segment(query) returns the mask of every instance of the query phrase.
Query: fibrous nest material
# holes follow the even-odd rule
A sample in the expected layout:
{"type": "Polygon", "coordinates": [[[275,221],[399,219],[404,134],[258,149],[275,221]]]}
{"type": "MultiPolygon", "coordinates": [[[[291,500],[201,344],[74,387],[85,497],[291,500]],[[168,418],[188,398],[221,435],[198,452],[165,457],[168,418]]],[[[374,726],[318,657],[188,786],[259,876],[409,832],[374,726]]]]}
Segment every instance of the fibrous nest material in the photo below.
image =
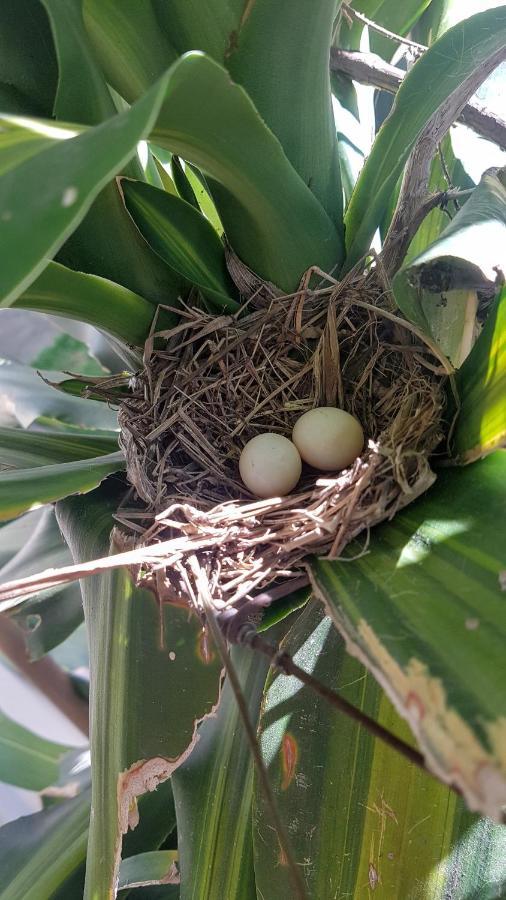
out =
{"type": "Polygon", "coordinates": [[[169,541],[163,562],[140,569],[143,577],[155,584],[161,600],[199,605],[197,582],[204,572],[214,608],[240,610],[261,592],[268,588],[299,577],[309,554],[340,558],[351,540],[362,534],[359,552],[365,551],[370,526],[389,518],[430,486],[434,478],[428,459],[441,440],[444,371],[418,330],[401,319],[375,274],[360,274],[339,283],[327,278],[319,289],[302,288],[292,296],[279,296],[267,286],[254,294],[237,315],[211,314],[200,308],[182,308],[178,326],[155,336],[146,344],[144,369],[130,381],[130,395],[120,407],[121,443],[126,456],[128,477],[133,489],[128,504],[117,514],[122,529],[131,535],[130,544],[149,546],[169,541]],[[269,430],[289,437],[295,421],[304,412],[318,405],[343,407],[359,419],[368,438],[363,453],[349,469],[329,475],[305,467],[297,489],[288,497],[260,500],[251,495],[240,480],[238,462],[243,445],[256,434],[269,430]]]}

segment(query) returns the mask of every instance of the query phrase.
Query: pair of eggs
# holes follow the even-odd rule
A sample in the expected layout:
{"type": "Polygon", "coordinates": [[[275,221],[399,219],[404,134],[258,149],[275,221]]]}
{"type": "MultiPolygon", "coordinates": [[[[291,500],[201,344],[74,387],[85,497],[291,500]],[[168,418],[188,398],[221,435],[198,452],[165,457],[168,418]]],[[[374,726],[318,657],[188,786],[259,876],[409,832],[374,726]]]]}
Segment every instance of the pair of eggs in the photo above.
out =
{"type": "Polygon", "coordinates": [[[292,433],[292,440],[275,433],[262,433],[253,438],[244,446],[239,463],[239,470],[243,482],[252,493],[261,498],[270,498],[290,494],[301,476],[302,460],[316,469],[324,471],[336,471],[347,467],[360,455],[364,444],[364,435],[360,423],[350,414],[334,407],[318,407],[307,412],[297,420],[292,433]]]}

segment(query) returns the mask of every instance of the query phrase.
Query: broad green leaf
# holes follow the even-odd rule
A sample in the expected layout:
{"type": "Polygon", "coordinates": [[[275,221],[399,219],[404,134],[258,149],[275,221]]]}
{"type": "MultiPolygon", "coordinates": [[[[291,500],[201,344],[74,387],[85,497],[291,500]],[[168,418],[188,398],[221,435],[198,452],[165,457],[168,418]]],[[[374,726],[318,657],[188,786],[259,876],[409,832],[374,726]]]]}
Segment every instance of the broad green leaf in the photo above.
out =
{"type": "MultiPolygon", "coordinates": [[[[74,269],[93,273],[121,284],[156,304],[170,296],[176,301],[179,285],[174,283],[170,273],[142,241],[126,215],[116,185],[111,183],[99,194],[85,218],[60,251],[59,260],[74,269]]],[[[80,0],[43,0],[50,18],[59,61],[59,79],[54,111],[58,119],[82,122],[87,125],[96,125],[114,115],[116,107],[84,25],[80,0]]],[[[132,177],[142,177],[142,171],[134,156],[124,171],[132,177]]]]}
{"type": "MultiPolygon", "coordinates": [[[[70,584],[59,588],[46,590],[37,594],[20,605],[13,603],[9,612],[23,632],[28,655],[31,660],[38,659],[65,640],[80,624],[83,618],[81,594],[78,584],[70,584]]],[[[71,555],[62,537],[56,521],[53,509],[46,507],[24,542],[0,570],[0,583],[53,568],[57,568],[72,564],[71,555]]],[[[13,525],[7,525],[6,530],[11,529],[13,525]]],[[[4,609],[8,609],[10,604],[6,604],[4,609]]]]}
{"type": "MultiPolygon", "coordinates": [[[[425,10],[434,6],[440,0],[405,0],[401,3],[395,3],[395,0],[353,0],[353,9],[378,25],[396,34],[407,36],[423,15],[425,10]]],[[[351,50],[358,50],[363,48],[363,40],[366,27],[364,23],[350,15],[346,15],[345,8],[341,13],[336,31],[335,46],[351,50]]],[[[400,44],[370,28],[368,32],[368,47],[389,62],[400,44]]],[[[416,40],[422,40],[417,36],[416,40]]]]}
{"type": "Polygon", "coordinates": [[[429,44],[451,27],[463,19],[483,10],[496,8],[503,5],[502,0],[467,0],[464,4],[459,0],[432,0],[417,27],[415,37],[423,43],[429,44]]]}
{"type": "MultiPolygon", "coordinates": [[[[253,771],[251,753],[230,683],[226,680],[216,718],[208,720],[200,727],[200,740],[188,760],[173,774],[172,781],[176,807],[181,869],[181,900],[204,897],[208,900],[256,900],[254,879],[251,810],[253,771]]],[[[252,720],[257,720],[268,665],[249,650],[234,648],[231,657],[240,680],[252,720]]]]}
{"type": "Polygon", "coordinates": [[[445,33],[415,64],[404,79],[395,99],[392,111],[380,130],[372,151],[361,173],[345,218],[347,254],[346,267],[351,268],[369,249],[371,240],[384,215],[392,192],[405,163],[420,134],[432,116],[458,91],[465,101],[465,84],[481,67],[486,68],[489,60],[502,49],[506,41],[506,6],[481,13],[456,25],[445,33]]]}
{"type": "Polygon", "coordinates": [[[79,372],[83,375],[102,376],[109,374],[109,370],[105,368],[91,352],[88,346],[82,341],[75,338],[71,335],[63,332],[54,339],[52,343],[39,352],[34,359],[30,360],[30,365],[37,369],[57,369],[61,371],[68,371],[79,372]]]}
{"type": "Polygon", "coordinates": [[[58,83],[54,101],[53,111],[58,118],[76,120],[84,124],[96,124],[114,115],[116,110],[104,77],[97,64],[95,55],[87,41],[83,26],[81,8],[81,0],[39,0],[47,13],[52,32],[58,60],[58,83]]]}
{"type": "Polygon", "coordinates": [[[108,81],[123,98],[132,103],[177,59],[177,53],[166,38],[157,21],[151,0],[143,0],[142,4],[134,0],[83,0],[82,6],[85,25],[102,69],[108,81]]]}
{"type": "Polygon", "coordinates": [[[27,542],[41,520],[44,516],[44,510],[39,509],[25,515],[5,524],[5,523],[0,524],[0,568],[7,564],[19,551],[27,542]]]}
{"type": "MultiPolygon", "coordinates": [[[[74,799],[54,804],[34,815],[23,817],[0,828],[0,882],[2,886],[2,900],[77,900],[82,897],[84,885],[84,870],[90,813],[91,790],[85,789],[74,799]]],[[[140,819],[137,828],[124,837],[124,849],[127,856],[140,853],[158,847],[174,827],[175,819],[170,786],[168,781],[155,791],[139,800],[140,819]]]]}
{"type": "MultiPolygon", "coordinates": [[[[459,367],[468,354],[474,337],[477,298],[475,291],[441,291],[436,295],[427,290],[417,291],[405,281],[399,290],[401,303],[414,305],[420,312],[420,318],[424,318],[425,326],[443,352],[450,360],[455,367],[459,367]]],[[[416,257],[437,240],[448,225],[448,211],[455,211],[451,202],[446,213],[440,208],[435,208],[426,216],[410,244],[404,263],[406,270],[410,261],[416,257]]],[[[473,189],[475,185],[464,170],[460,160],[455,157],[449,133],[440,144],[440,152],[443,158],[446,171],[449,175],[453,186],[462,189],[473,189]]],[[[430,192],[445,192],[449,186],[442,165],[440,155],[438,154],[433,158],[428,188],[430,192]]],[[[468,202],[465,196],[459,203],[468,202]]]]}
{"type": "MultiPolygon", "coordinates": [[[[38,813],[20,818],[0,828],[0,875],[2,887],[2,900],[49,900],[64,881],[78,869],[85,857],[90,809],[90,790],[85,790],[78,797],[51,806],[38,813]]],[[[71,900],[68,894],[65,900],[71,900]]]]}
{"type": "MultiPolygon", "coordinates": [[[[373,19],[376,24],[384,27],[395,34],[407,36],[424,11],[430,4],[432,0],[405,0],[401,3],[396,3],[391,0],[382,0],[378,3],[374,0],[375,9],[371,15],[367,10],[371,0],[359,0],[358,4],[354,1],[354,8],[373,19]]],[[[397,42],[371,30],[370,35],[371,50],[387,60],[391,59],[398,46],[397,42]]]]}
{"type": "Polygon", "coordinates": [[[120,890],[154,884],[168,884],[170,879],[174,880],[178,879],[177,859],[178,855],[177,851],[168,850],[147,852],[127,858],[121,863],[119,875],[118,888],[120,890]]]}
{"type": "Polygon", "coordinates": [[[180,198],[141,182],[122,180],[121,186],[126,208],[140,232],[159,256],[182,276],[200,288],[204,294],[218,306],[234,311],[239,308],[239,304],[233,299],[236,289],[227,271],[223,244],[210,223],[194,206],[180,198]]]}
{"type": "Polygon", "coordinates": [[[331,221],[320,204],[290,164],[278,141],[266,126],[243,88],[233,83],[225,69],[201,53],[187,54],[172,67],[165,101],[151,139],[194,164],[214,180],[211,187],[229,241],[240,258],[258,274],[288,291],[295,289],[303,272],[313,264],[329,270],[340,264],[342,256],[340,240],[331,221]]]}
{"type": "Polygon", "coordinates": [[[332,112],[330,78],[328,62],[334,21],[337,9],[337,0],[292,0],[282,3],[271,0],[257,0],[246,10],[225,63],[233,78],[245,88],[265,122],[278,138],[290,162],[326,210],[342,237],[342,198],[335,126],[332,112]]]}
{"type": "Polygon", "coordinates": [[[25,127],[6,127],[7,123],[4,118],[0,123],[0,176],[25,160],[37,154],[44,148],[51,146],[53,140],[25,127]]]}
{"type": "Polygon", "coordinates": [[[441,779],[458,784],[470,808],[499,820],[506,800],[504,747],[506,658],[504,652],[506,622],[500,578],[504,565],[501,523],[505,502],[506,456],[499,452],[467,468],[442,470],[434,487],[427,495],[396,515],[393,521],[374,530],[368,552],[350,564],[317,560],[311,566],[313,581],[337,627],[345,637],[350,651],[361,659],[381,683],[414,732],[429,765],[441,779]]]}
{"type": "MultiPolygon", "coordinates": [[[[10,306],[29,309],[79,320],[100,329],[133,347],[142,347],[149,334],[155,313],[152,303],[121,285],[95,275],[78,272],[51,261],[39,276],[10,306]]],[[[171,319],[162,310],[156,321],[170,327],[171,319]]]]}
{"type": "Polygon", "coordinates": [[[179,157],[171,154],[171,170],[173,179],[179,195],[181,199],[185,200],[197,209],[199,208],[195,193],[186,175],[186,168],[183,168],[183,165],[179,157]]]}
{"type": "Polygon", "coordinates": [[[506,271],[506,169],[501,169],[497,174],[485,173],[472,195],[434,242],[406,264],[396,277],[397,290],[394,285],[397,303],[406,315],[421,324],[425,310],[418,304],[413,308],[411,300],[412,294],[404,294],[402,288],[405,281],[417,291],[428,290],[435,293],[456,290],[488,290],[496,284],[499,272],[506,271]]]}
{"type": "Polygon", "coordinates": [[[16,468],[25,468],[77,461],[112,453],[118,450],[118,444],[116,436],[90,436],[84,432],[80,434],[60,433],[49,431],[30,431],[0,427],[0,465],[16,468]]]}
{"type": "MultiPolygon", "coordinates": [[[[71,584],[54,593],[50,591],[42,593],[24,602],[18,610],[13,610],[11,617],[22,631],[29,660],[35,662],[62,645],[79,627],[83,621],[82,600],[79,585],[71,584]]],[[[81,646],[79,654],[85,659],[82,645],[78,635],[72,647],[66,645],[57,653],[57,661],[61,664],[68,659],[71,669],[76,668],[76,643],[78,639],[81,646]]],[[[3,580],[3,572],[0,576],[3,580]]]]}
{"type": "Polygon", "coordinates": [[[56,87],[57,67],[52,38],[46,14],[38,0],[2,0],[0,7],[0,81],[15,88],[23,105],[23,113],[50,116],[56,87]]]}
{"type": "MultiPolygon", "coordinates": [[[[373,896],[379,900],[439,900],[453,895],[453,887],[458,879],[460,897],[486,897],[497,876],[506,877],[503,853],[506,846],[506,830],[466,813],[463,802],[444,786],[337,711],[294,678],[272,671],[267,683],[260,724],[261,746],[280,813],[288,826],[294,852],[304,874],[308,900],[343,896],[359,900],[373,896]],[[471,846],[470,833],[476,834],[475,856],[462,853],[462,843],[471,846]]],[[[282,645],[302,667],[402,739],[409,741],[409,732],[372,676],[352,657],[319,606],[311,603],[293,626],[282,645]]],[[[255,781],[254,812],[255,871],[259,897],[290,897],[289,874],[271,830],[264,799],[255,781]]]]}
{"type": "MultiPolygon", "coordinates": [[[[28,366],[24,366],[9,360],[0,360],[0,398],[6,404],[22,427],[27,428],[40,417],[57,420],[67,424],[85,428],[113,431],[117,429],[117,413],[102,403],[77,397],[67,396],[49,386],[38,373],[28,366]]],[[[60,372],[43,372],[48,381],[57,382],[63,377],[60,372]]]]}
{"type": "MultiPolygon", "coordinates": [[[[50,382],[50,386],[55,389],[71,396],[95,400],[102,402],[117,404],[131,394],[128,385],[128,372],[118,376],[124,381],[113,387],[110,383],[107,390],[107,397],[98,389],[98,385],[103,381],[103,376],[93,377],[78,376],[55,382],[50,382]]],[[[59,423],[55,425],[51,422],[46,424],[53,427],[60,431],[76,432],[76,427],[59,423]]],[[[37,424],[42,427],[47,423],[42,417],[37,420],[37,424]]],[[[100,437],[100,432],[96,435],[100,437]]]]}
{"type": "MultiPolygon", "coordinates": [[[[212,712],[219,695],[221,665],[216,656],[203,642],[200,622],[186,610],[166,604],[160,608],[153,593],[146,589],[136,588],[127,570],[119,570],[88,578],[82,585],[90,649],[91,689],[90,699],[93,782],[92,814],[88,852],[86,900],[103,900],[113,897],[121,850],[121,837],[130,825],[135,827],[137,797],[166,780],[188,754],[197,739],[197,723],[212,712]]],[[[110,546],[111,519],[123,494],[112,485],[85,498],[67,500],[57,506],[58,519],[76,561],[90,560],[106,555],[110,546]]]]}
{"type": "Polygon", "coordinates": [[[131,900],[180,900],[180,893],[178,885],[163,885],[159,886],[153,886],[137,888],[125,894],[131,900]]]}
{"type": "Polygon", "coordinates": [[[185,171],[188,181],[194,192],[199,206],[202,212],[211,223],[217,234],[221,237],[224,229],[213,201],[207,181],[200,171],[195,166],[187,165],[185,171]]]}
{"type": "Polygon", "coordinates": [[[495,302],[476,344],[456,376],[456,385],[459,398],[459,407],[451,442],[452,455],[457,463],[468,463],[504,445],[506,441],[506,288],[503,288],[495,302]]]}
{"type": "Polygon", "coordinates": [[[179,54],[192,50],[201,50],[223,63],[234,44],[238,29],[249,12],[251,5],[245,5],[244,0],[208,0],[204,5],[198,0],[173,0],[169,3],[165,0],[153,0],[153,6],[166,35],[179,54]]]}
{"type": "Polygon", "coordinates": [[[137,144],[151,129],[166,89],[166,76],[127,111],[73,138],[58,142],[6,173],[0,181],[0,203],[3,213],[0,223],[0,293],[2,306],[10,305],[47,265],[47,258],[54,254],[83,218],[98,193],[133,155],[137,144]]]}
{"type": "Polygon", "coordinates": [[[0,82],[0,108],[5,113],[19,114],[28,113],[36,114],[39,110],[30,103],[29,99],[24,97],[20,91],[14,86],[0,82]]]}
{"type": "Polygon", "coordinates": [[[51,785],[58,779],[60,765],[69,748],[45,739],[37,735],[0,713],[0,780],[30,790],[39,791],[51,785]]]}
{"type": "Polygon", "coordinates": [[[36,506],[51,503],[72,494],[89,492],[99,485],[107,476],[124,468],[125,462],[122,451],[92,458],[64,463],[38,466],[34,468],[14,470],[0,471],[0,521],[12,519],[36,506]]]}

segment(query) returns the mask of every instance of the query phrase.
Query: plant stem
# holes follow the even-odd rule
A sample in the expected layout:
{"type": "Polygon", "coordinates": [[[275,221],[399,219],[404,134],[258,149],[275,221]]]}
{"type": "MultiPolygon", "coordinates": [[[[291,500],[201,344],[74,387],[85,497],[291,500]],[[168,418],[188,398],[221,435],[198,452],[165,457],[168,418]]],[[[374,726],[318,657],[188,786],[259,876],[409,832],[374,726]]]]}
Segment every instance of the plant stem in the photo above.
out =
{"type": "Polygon", "coordinates": [[[216,620],[210,600],[206,600],[205,593],[200,592],[200,598],[203,602],[207,621],[213,639],[223,662],[230,685],[234,694],[251,749],[259,780],[272,817],[282,854],[289,868],[294,890],[294,900],[306,900],[307,896],[300,871],[292,851],[289,838],[277,808],[276,802],[270,786],[269,778],[263,760],[256,733],[250,718],[246,701],[236,672],[229,655],[227,645],[216,620]]]}
{"type": "MultiPolygon", "coordinates": [[[[271,660],[271,664],[286,675],[295,677],[336,709],[355,721],[375,737],[381,740],[416,766],[433,777],[432,773],[426,767],[423,755],[418,751],[389,731],[361,710],[350,703],[297,665],[288,653],[279,651],[279,648],[266,641],[256,633],[246,632],[241,639],[245,645],[267,657],[271,660]]],[[[454,784],[448,785],[456,794],[461,795],[460,789],[454,784]]]]}

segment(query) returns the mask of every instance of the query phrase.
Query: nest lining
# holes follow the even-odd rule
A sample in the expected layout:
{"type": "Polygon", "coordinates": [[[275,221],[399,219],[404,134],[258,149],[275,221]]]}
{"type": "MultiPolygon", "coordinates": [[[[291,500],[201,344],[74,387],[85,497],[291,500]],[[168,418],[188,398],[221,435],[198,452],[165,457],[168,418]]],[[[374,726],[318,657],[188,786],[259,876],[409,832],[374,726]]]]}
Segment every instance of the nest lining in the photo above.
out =
{"type": "Polygon", "coordinates": [[[142,568],[142,578],[155,583],[159,599],[198,606],[196,582],[204,573],[215,608],[240,607],[270,584],[299,577],[309,554],[339,558],[350,541],[376,523],[389,518],[428,488],[435,479],[427,459],[441,440],[444,374],[432,351],[413,328],[393,313],[390,298],[372,274],[349,277],[341,285],[330,279],[319,291],[305,288],[290,297],[279,297],[268,289],[253,297],[241,315],[212,315],[198,308],[179,309],[180,325],[160,334],[166,345],[157,350],[153,339],[146,344],[144,369],[130,381],[131,395],[120,405],[121,444],[127,460],[127,474],[137,500],[135,507],[120,509],[117,518],[137,546],[170,541],[164,562],[142,568]],[[239,479],[238,460],[244,444],[257,433],[272,431],[289,436],[300,414],[319,405],[342,407],[360,419],[368,442],[362,454],[350,468],[330,476],[305,467],[296,491],[285,497],[258,501],[239,479]]]}

